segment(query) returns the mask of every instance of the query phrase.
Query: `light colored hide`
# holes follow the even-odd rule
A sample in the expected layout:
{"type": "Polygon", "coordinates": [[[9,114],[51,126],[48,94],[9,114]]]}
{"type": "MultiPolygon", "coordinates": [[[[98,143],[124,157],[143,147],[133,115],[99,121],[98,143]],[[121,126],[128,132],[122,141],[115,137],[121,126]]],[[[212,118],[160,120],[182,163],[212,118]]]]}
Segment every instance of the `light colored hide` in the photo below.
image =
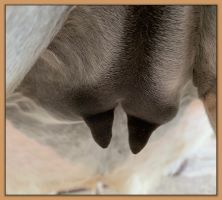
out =
{"type": "MultiPolygon", "coordinates": [[[[130,152],[127,141],[126,115],[118,108],[115,113],[115,119],[113,129],[113,139],[108,149],[102,149],[91,139],[89,131],[84,123],[78,124],[70,124],[48,120],[43,116],[44,123],[37,120],[38,115],[30,121],[34,126],[28,135],[14,128],[12,124],[7,122],[6,133],[6,150],[7,154],[6,159],[6,184],[7,194],[55,194],[59,192],[65,194],[93,194],[97,193],[114,194],[216,194],[216,151],[215,138],[202,104],[200,100],[195,100],[187,106],[185,104],[180,106],[180,110],[175,119],[155,131],[147,145],[140,154],[134,155],[130,152]],[[43,127],[38,129],[35,126],[43,127]]],[[[21,120],[29,117],[27,112],[22,112],[21,108],[26,99],[18,98],[17,104],[10,104],[10,112],[21,112],[21,120]]],[[[30,107],[36,111],[35,107],[30,107]]]]}
{"type": "Polygon", "coordinates": [[[16,88],[33,65],[41,53],[48,45],[63,23],[70,8],[69,6],[44,6],[43,10],[41,6],[7,6],[6,9],[6,50],[6,94],[7,96],[16,88]]]}

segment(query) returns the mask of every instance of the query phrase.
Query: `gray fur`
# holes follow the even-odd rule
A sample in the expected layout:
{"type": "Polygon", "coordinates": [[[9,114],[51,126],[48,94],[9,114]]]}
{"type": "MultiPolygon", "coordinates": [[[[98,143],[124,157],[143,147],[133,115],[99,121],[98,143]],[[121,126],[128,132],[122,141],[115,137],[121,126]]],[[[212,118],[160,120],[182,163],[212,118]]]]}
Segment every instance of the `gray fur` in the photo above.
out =
{"type": "Polygon", "coordinates": [[[172,119],[177,112],[183,89],[192,78],[194,73],[194,82],[199,90],[200,97],[204,95],[209,88],[217,86],[211,84],[216,80],[216,54],[215,21],[216,15],[215,6],[79,6],[71,12],[66,22],[45,51],[37,61],[16,91],[32,99],[57,118],[73,121],[80,117],[86,117],[107,111],[115,108],[120,103],[127,114],[143,120],[152,124],[162,125],[172,119]]]}
{"type": "Polygon", "coordinates": [[[41,6],[17,6],[7,5],[6,8],[6,95],[9,96],[20,83],[36,61],[40,55],[41,52],[44,51],[60,28],[65,20],[67,14],[70,10],[70,6],[44,6],[44,8],[41,6]]]}

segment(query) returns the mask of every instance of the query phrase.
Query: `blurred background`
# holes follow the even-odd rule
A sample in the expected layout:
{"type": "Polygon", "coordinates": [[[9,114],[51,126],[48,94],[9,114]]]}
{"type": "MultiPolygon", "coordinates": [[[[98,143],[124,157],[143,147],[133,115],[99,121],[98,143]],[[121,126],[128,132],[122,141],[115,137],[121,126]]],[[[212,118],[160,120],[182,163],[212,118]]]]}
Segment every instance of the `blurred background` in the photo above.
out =
{"type": "Polygon", "coordinates": [[[180,109],[177,115],[173,120],[157,129],[152,135],[147,145],[139,154],[135,155],[131,153],[128,145],[128,135],[126,123],[126,117],[120,106],[115,111],[115,117],[113,129],[113,137],[110,146],[106,149],[101,148],[93,141],[90,131],[83,122],[59,122],[54,119],[50,119],[45,111],[37,108],[35,104],[20,94],[16,93],[7,99],[6,142],[6,188],[7,194],[60,194],[64,195],[95,194],[199,194],[216,194],[216,138],[210,125],[202,103],[201,101],[195,98],[185,98],[181,104],[180,109]]]}

